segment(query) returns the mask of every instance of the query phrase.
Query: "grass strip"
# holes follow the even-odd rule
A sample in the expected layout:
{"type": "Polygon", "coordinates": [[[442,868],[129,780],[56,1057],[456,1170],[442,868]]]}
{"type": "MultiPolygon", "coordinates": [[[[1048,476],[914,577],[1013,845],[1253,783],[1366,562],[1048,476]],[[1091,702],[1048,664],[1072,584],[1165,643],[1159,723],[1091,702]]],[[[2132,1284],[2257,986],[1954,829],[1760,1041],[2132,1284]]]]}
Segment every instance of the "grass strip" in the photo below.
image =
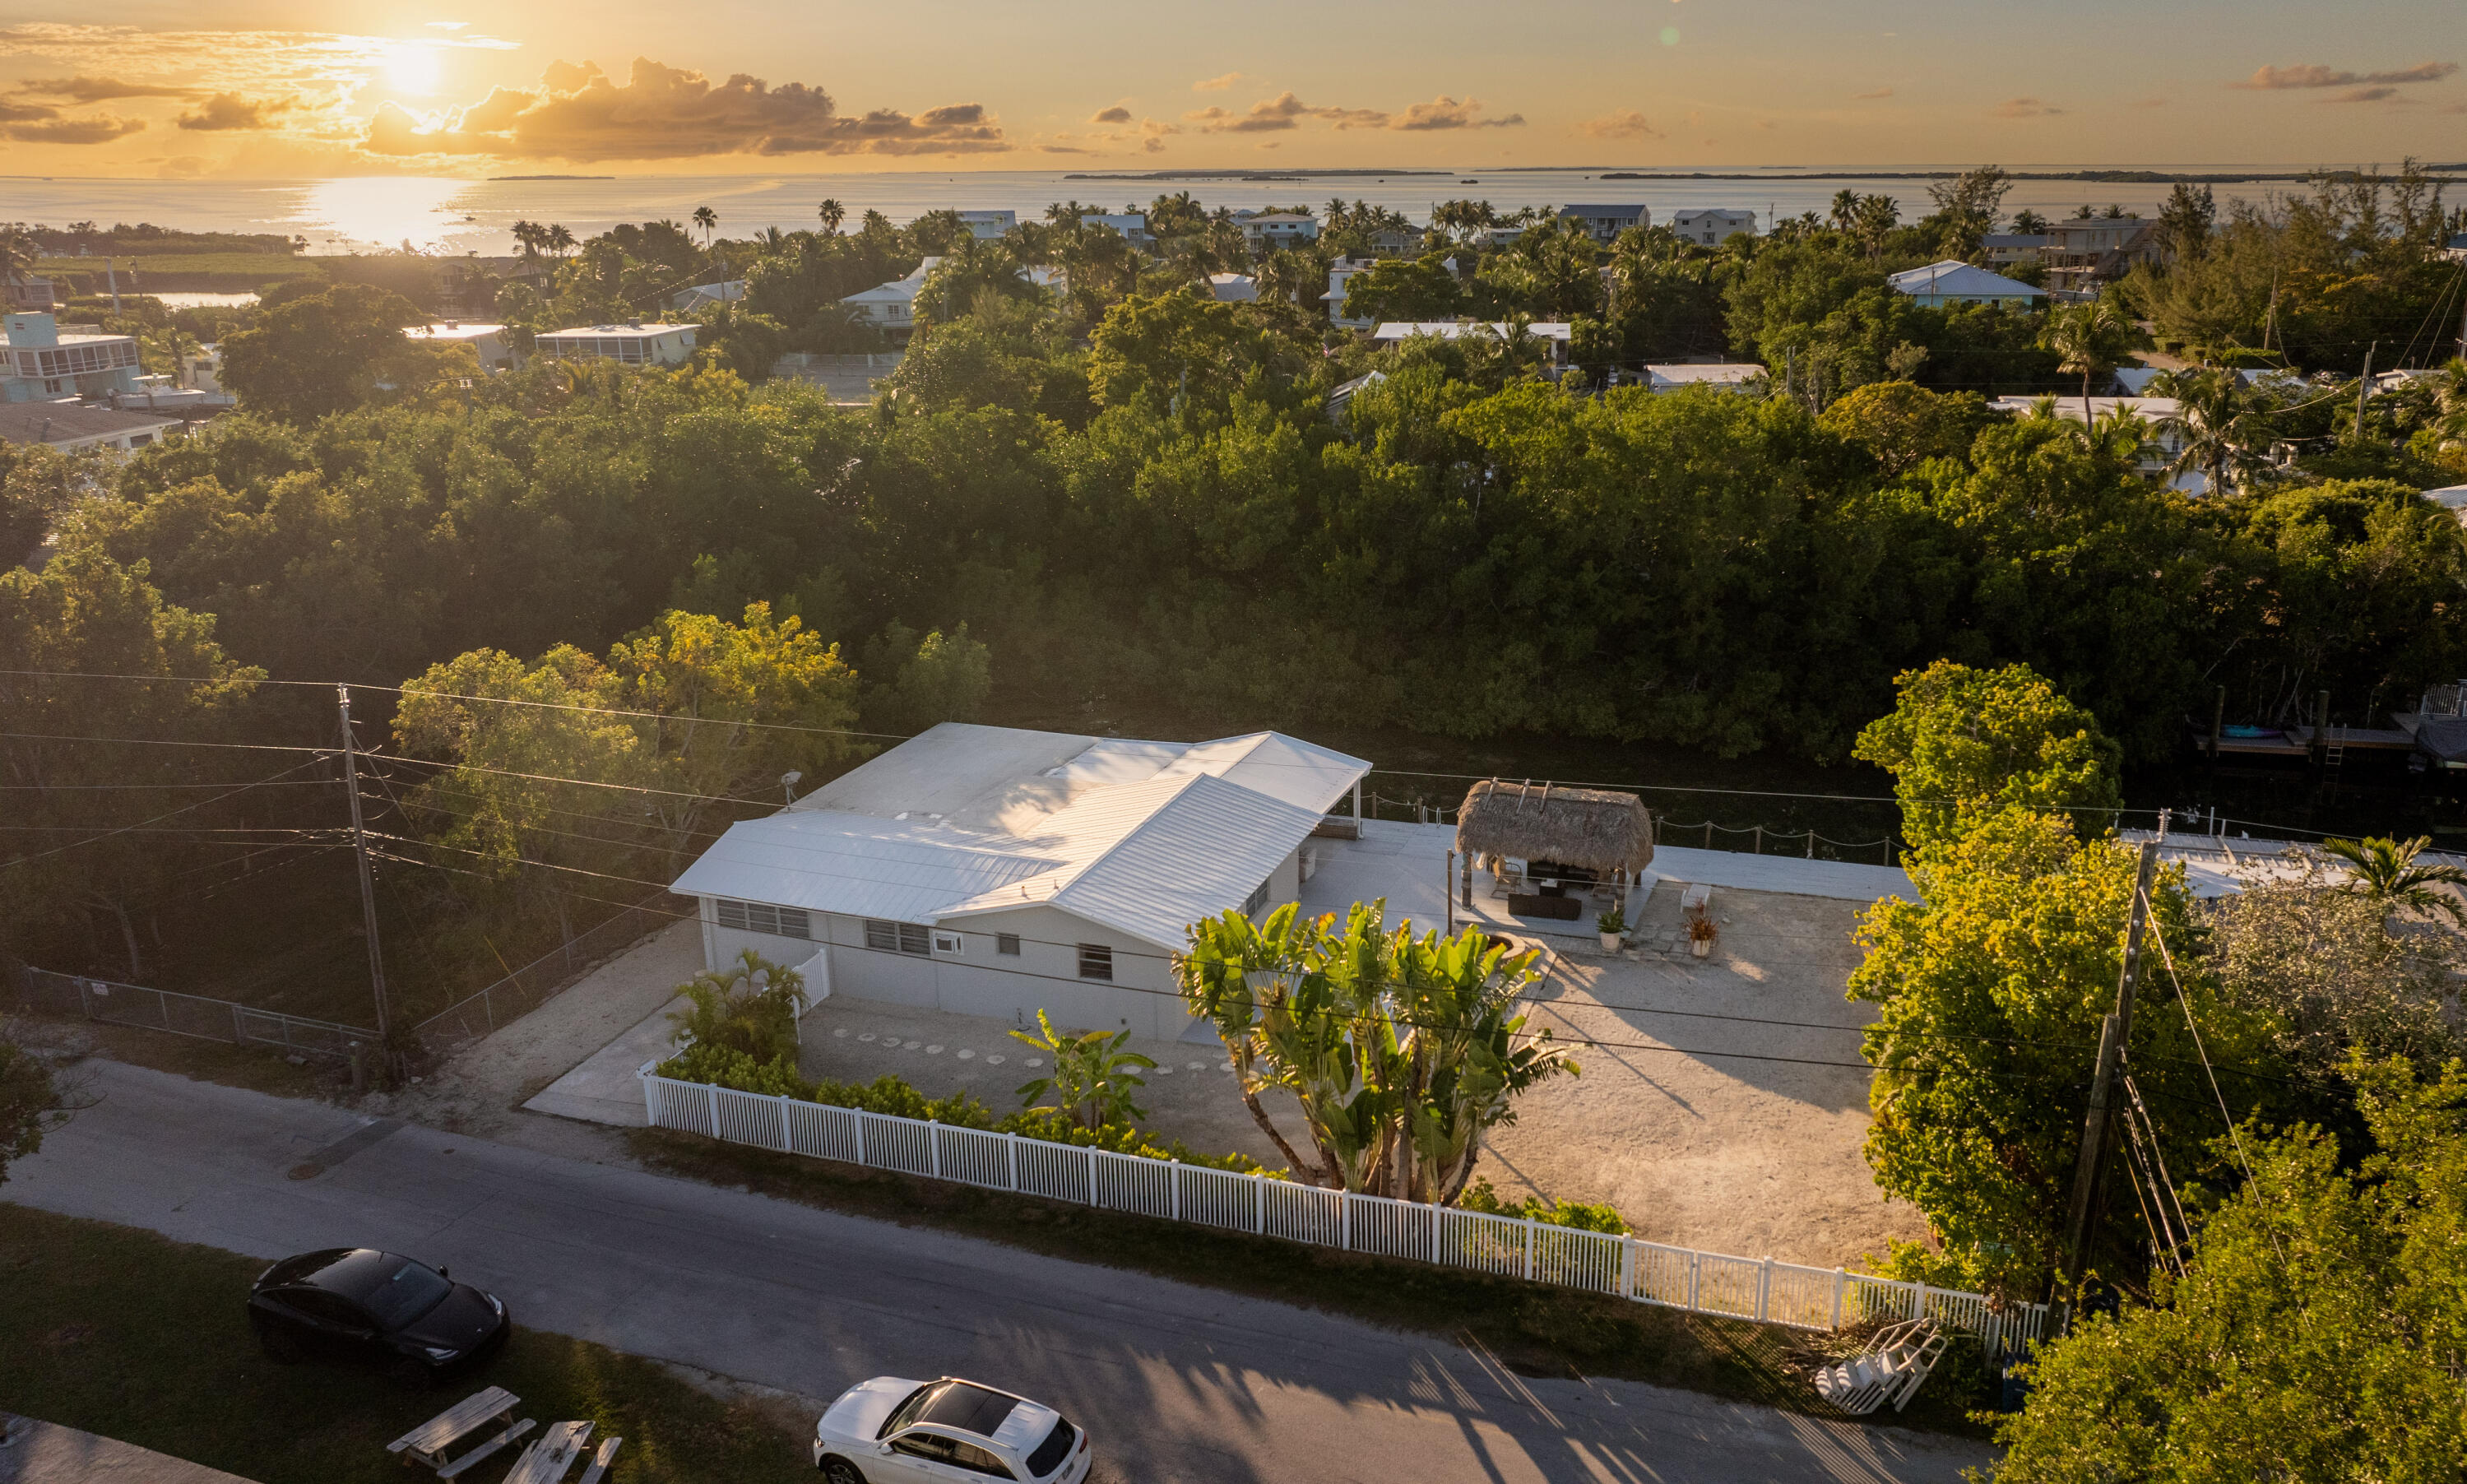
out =
{"type": "MultiPolygon", "coordinates": [[[[736,1145],[663,1129],[629,1134],[632,1152],[646,1166],[664,1173],[897,1224],[935,1226],[1066,1259],[1123,1269],[1478,1345],[1527,1376],[1614,1378],[1671,1386],[1821,1416],[1841,1416],[1813,1393],[1812,1371],[1860,1348],[1853,1338],[1714,1317],[1597,1294],[1334,1250],[736,1145]]],[[[1883,1412],[1867,1421],[1972,1437],[1989,1434],[1969,1413],[1989,1404],[1990,1377],[1976,1345],[1956,1341],[1905,1413],[1883,1412]]]]}
{"type": "MultiPolygon", "coordinates": [[[[656,1480],[676,1484],[763,1484],[813,1478],[801,1431],[774,1407],[716,1399],[652,1362],[577,1338],[518,1327],[502,1352],[481,1370],[426,1392],[412,1392],[369,1370],[312,1363],[281,1366],[260,1355],[245,1319],[244,1299],[262,1261],[120,1225],[0,1204],[0,1399],[10,1410],[138,1445],[270,1484],[405,1484],[406,1469],[384,1445],[484,1384],[498,1383],[521,1397],[520,1416],[550,1422],[587,1419],[624,1440],[609,1477],[621,1484],[656,1480]]],[[[480,1466],[470,1477],[495,1479],[511,1464],[510,1450],[480,1466]]]]}

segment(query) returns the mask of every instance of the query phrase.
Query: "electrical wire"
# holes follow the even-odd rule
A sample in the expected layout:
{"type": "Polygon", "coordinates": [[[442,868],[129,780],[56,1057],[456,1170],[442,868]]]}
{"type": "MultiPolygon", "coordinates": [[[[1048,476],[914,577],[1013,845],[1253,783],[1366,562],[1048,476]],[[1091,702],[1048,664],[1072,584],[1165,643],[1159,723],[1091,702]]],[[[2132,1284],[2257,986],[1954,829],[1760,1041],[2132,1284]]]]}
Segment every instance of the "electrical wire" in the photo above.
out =
{"type": "Polygon", "coordinates": [[[262,783],[284,777],[313,764],[317,759],[312,759],[283,770],[262,779],[241,785],[222,794],[177,807],[134,824],[109,830],[27,856],[19,856],[0,864],[0,868],[20,866],[85,845],[153,825],[159,821],[247,792],[262,783]]]}

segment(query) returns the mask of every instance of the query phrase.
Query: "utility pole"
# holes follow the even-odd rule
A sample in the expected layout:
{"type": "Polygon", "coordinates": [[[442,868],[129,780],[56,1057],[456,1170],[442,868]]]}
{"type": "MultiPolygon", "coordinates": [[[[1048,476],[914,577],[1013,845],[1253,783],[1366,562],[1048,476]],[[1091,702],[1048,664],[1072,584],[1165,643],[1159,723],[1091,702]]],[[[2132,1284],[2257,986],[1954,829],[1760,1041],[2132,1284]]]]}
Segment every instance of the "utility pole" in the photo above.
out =
{"type": "Polygon", "coordinates": [[[2107,1152],[2115,1082],[2129,1036],[2150,891],[2158,860],[2159,838],[2163,838],[2168,816],[2161,811],[2159,836],[2140,845],[2134,899],[2131,907],[2116,1010],[2103,1018],[2102,1031],[2083,1138],[2079,1152],[2067,1225],[2062,1287],[2069,1293],[2077,1286],[2088,1260],[2095,1215],[2095,1196],[2107,1152]]]}
{"type": "Polygon", "coordinates": [[[338,706],[346,768],[346,783],[351,827],[353,835],[368,947],[370,974],[381,1058],[389,1040],[388,1008],[373,889],[373,873],[358,788],[355,742],[351,724],[348,686],[338,685],[338,706]]]}
{"type": "Polygon", "coordinates": [[[2362,443],[2362,422],[2366,399],[2371,382],[2371,369],[2373,353],[2377,349],[2377,341],[2373,341],[2368,347],[2359,386],[2359,392],[2351,441],[2362,443]]]}

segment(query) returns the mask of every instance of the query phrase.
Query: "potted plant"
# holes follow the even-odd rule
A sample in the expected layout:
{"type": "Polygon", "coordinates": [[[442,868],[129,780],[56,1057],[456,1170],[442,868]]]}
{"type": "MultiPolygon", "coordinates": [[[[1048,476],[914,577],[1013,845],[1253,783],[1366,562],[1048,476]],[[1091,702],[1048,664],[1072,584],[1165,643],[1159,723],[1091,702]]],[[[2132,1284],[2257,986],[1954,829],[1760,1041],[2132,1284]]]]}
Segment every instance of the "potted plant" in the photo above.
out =
{"type": "Polygon", "coordinates": [[[1606,953],[1615,953],[1620,948],[1627,926],[1622,910],[1616,906],[1597,915],[1596,924],[1601,948],[1606,953]]]}
{"type": "Polygon", "coordinates": [[[1686,930],[1691,955],[1698,958],[1708,958],[1718,938],[1718,930],[1709,912],[1701,907],[1690,911],[1686,919],[1686,930]]]}

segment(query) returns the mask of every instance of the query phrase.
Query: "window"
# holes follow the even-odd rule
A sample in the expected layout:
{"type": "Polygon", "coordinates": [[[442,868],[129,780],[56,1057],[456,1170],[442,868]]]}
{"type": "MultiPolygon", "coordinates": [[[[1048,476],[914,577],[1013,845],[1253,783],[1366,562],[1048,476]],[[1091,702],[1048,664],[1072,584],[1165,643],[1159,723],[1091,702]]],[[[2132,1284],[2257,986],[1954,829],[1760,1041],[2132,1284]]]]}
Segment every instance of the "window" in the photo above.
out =
{"type": "Polygon", "coordinates": [[[932,933],[933,951],[938,955],[960,956],[964,954],[964,940],[962,933],[939,931],[932,933]]]}
{"type": "Polygon", "coordinates": [[[997,952],[999,956],[1017,956],[1021,955],[1021,939],[1017,933],[997,933],[997,952]]]}
{"type": "Polygon", "coordinates": [[[941,1463],[952,1463],[956,1442],[936,1433],[911,1432],[894,1439],[890,1445],[895,1452],[941,1463]]]}
{"type": "Polygon", "coordinates": [[[1033,1476],[1043,1478],[1054,1472],[1069,1455],[1077,1436],[1075,1428],[1065,1419],[1058,1419],[1053,1429],[1024,1462],[1033,1476]]]}
{"type": "Polygon", "coordinates": [[[714,899],[716,921],[721,927],[806,940],[811,940],[810,919],[805,910],[725,899],[714,899]]]}
{"type": "Polygon", "coordinates": [[[1109,946],[1081,943],[1077,947],[1077,973],[1079,978],[1110,981],[1113,978],[1113,950],[1109,946]]]}
{"type": "Polygon", "coordinates": [[[370,1327],[368,1318],[357,1307],[342,1297],[316,1290],[304,1288],[288,1291],[282,1295],[283,1300],[304,1315],[323,1324],[345,1329],[366,1329],[370,1327]]]}
{"type": "Polygon", "coordinates": [[[1268,902],[1274,878],[1272,873],[1270,877],[1263,880],[1245,900],[1242,906],[1242,914],[1247,917],[1256,917],[1268,902]]]}
{"type": "Polygon", "coordinates": [[[955,1442],[953,1453],[949,1461],[961,1470],[999,1479],[1011,1479],[1016,1476],[998,1457],[986,1450],[962,1442],[955,1442]]]}
{"type": "Polygon", "coordinates": [[[869,950],[924,956],[931,954],[929,930],[923,925],[876,919],[865,919],[866,945],[869,950]]]}

